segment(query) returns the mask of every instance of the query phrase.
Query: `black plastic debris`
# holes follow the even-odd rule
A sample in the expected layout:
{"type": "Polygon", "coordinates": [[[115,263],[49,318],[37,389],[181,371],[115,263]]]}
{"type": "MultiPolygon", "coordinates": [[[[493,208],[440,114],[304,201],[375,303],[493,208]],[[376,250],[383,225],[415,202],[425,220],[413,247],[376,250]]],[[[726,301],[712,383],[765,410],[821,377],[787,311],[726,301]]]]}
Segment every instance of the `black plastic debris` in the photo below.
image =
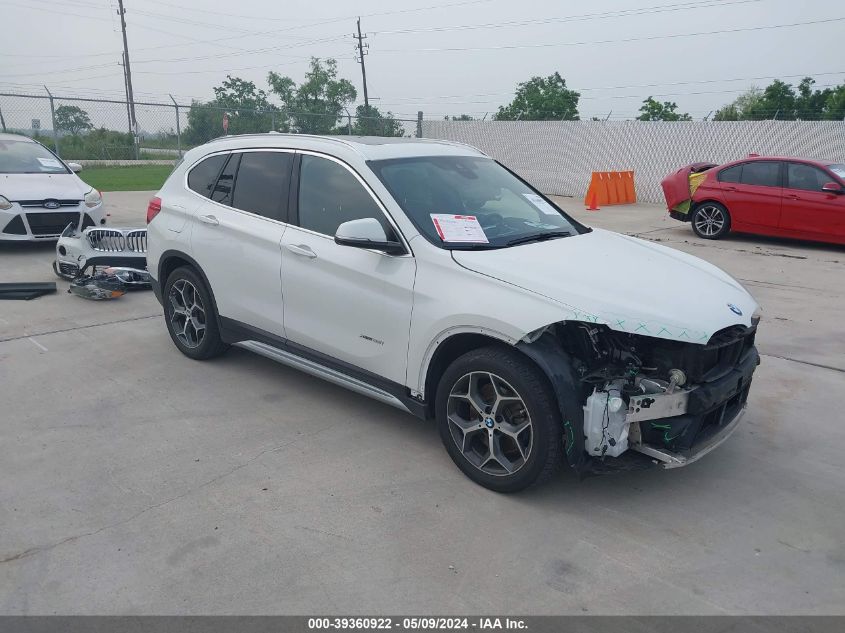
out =
{"type": "Polygon", "coordinates": [[[86,275],[75,278],[71,283],[68,292],[89,300],[105,300],[117,298],[129,291],[151,289],[151,277],[147,271],[132,268],[112,267],[91,275],[86,275]]]}
{"type": "Polygon", "coordinates": [[[15,283],[0,283],[0,300],[30,300],[46,294],[55,293],[57,290],[55,282],[19,282],[15,283]]]}
{"type": "Polygon", "coordinates": [[[107,300],[117,298],[126,293],[125,285],[116,276],[103,273],[96,273],[98,274],[81,276],[74,279],[70,284],[67,292],[83,298],[93,300],[107,300]]]}

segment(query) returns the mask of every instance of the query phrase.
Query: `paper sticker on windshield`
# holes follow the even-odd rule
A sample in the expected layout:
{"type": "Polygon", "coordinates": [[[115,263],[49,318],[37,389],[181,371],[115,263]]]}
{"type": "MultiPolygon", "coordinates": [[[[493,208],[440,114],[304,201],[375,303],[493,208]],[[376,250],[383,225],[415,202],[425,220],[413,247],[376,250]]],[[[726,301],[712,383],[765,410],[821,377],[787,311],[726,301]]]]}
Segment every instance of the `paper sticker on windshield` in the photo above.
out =
{"type": "Polygon", "coordinates": [[[442,214],[430,214],[436,230],[440,238],[445,242],[450,242],[489,243],[488,239],[476,217],[477,216],[442,214]]]}
{"type": "Polygon", "coordinates": [[[526,193],[522,195],[532,204],[544,214],[556,216],[560,216],[559,211],[553,207],[539,195],[531,193],[526,193]]]}
{"type": "Polygon", "coordinates": [[[61,163],[57,159],[51,158],[40,158],[39,156],[38,160],[42,167],[49,168],[56,168],[61,169],[62,167],[61,163]]]}

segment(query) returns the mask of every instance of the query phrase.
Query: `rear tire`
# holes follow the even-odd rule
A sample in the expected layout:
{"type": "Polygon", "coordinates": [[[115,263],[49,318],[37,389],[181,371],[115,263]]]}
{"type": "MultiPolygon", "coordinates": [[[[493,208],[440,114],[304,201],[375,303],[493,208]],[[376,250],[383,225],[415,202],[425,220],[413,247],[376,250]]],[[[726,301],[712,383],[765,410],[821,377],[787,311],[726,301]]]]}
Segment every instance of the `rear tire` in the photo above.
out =
{"type": "Polygon", "coordinates": [[[184,266],[176,269],[169,275],[164,286],[163,301],[167,329],[176,347],[185,355],[196,360],[206,360],[220,355],[228,349],[228,345],[221,340],[216,312],[210,291],[198,273],[192,267],[184,266]]]}
{"type": "Polygon", "coordinates": [[[694,232],[699,238],[714,240],[723,238],[730,232],[731,220],[730,215],[726,207],[716,202],[705,202],[696,207],[691,218],[691,225],[694,232]]]}
{"type": "Polygon", "coordinates": [[[454,361],[443,374],[437,390],[435,405],[437,423],[442,442],[453,461],[470,479],[487,488],[499,492],[514,492],[548,481],[563,465],[562,423],[556,399],[545,375],[528,359],[518,352],[502,346],[482,348],[468,352],[454,361]]]}

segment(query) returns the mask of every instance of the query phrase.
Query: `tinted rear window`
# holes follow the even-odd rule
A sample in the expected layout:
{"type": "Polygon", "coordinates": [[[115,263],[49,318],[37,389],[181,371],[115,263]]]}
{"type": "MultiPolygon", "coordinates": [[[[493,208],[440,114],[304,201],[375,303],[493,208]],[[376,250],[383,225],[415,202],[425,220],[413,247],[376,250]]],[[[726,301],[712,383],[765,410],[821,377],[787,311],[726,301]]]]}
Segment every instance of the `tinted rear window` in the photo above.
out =
{"type": "Polygon", "coordinates": [[[244,152],[237,171],[233,205],[236,208],[277,220],[285,220],[293,154],[286,152],[244,152]]]}
{"type": "Polygon", "coordinates": [[[743,165],[740,164],[723,170],[719,173],[719,182],[737,183],[741,182],[742,172],[743,165]]]}
{"type": "Polygon", "coordinates": [[[236,153],[231,155],[226,165],[217,180],[211,199],[214,201],[228,206],[232,206],[232,193],[234,186],[234,181],[241,155],[236,153]]]}
{"type": "Polygon", "coordinates": [[[228,156],[224,154],[209,157],[198,164],[188,173],[188,185],[190,189],[206,197],[210,197],[211,192],[215,185],[216,180],[222,166],[228,156]]]}
{"type": "Polygon", "coordinates": [[[780,185],[780,164],[776,162],[759,161],[744,164],[741,179],[742,184],[751,185],[776,187],[780,185]]]}

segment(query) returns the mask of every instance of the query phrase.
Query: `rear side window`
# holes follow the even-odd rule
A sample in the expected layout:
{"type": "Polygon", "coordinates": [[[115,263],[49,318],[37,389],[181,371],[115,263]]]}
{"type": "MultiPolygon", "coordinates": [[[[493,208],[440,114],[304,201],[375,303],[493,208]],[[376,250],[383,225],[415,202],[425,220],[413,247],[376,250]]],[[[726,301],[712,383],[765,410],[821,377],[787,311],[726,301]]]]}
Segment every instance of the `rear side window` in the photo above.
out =
{"type": "Polygon", "coordinates": [[[240,164],[237,170],[237,176],[232,207],[276,220],[285,221],[287,209],[293,154],[288,152],[246,152],[241,155],[240,164]]]}
{"type": "Polygon", "coordinates": [[[190,189],[206,197],[210,197],[211,193],[221,169],[228,155],[224,154],[209,157],[196,165],[188,174],[188,185],[190,189]]]}
{"type": "Polygon", "coordinates": [[[331,236],[335,234],[339,225],[348,221],[369,218],[375,218],[380,222],[388,236],[393,234],[392,229],[371,195],[347,169],[333,161],[310,155],[303,155],[301,160],[299,194],[299,224],[302,228],[331,236]]]}
{"type": "Polygon", "coordinates": [[[744,164],[742,172],[741,184],[774,187],[780,186],[780,163],[767,161],[758,161],[744,164]]]}
{"type": "Polygon", "coordinates": [[[742,173],[743,165],[741,164],[722,170],[719,174],[718,178],[720,182],[735,183],[740,183],[742,178],[742,173]]]}
{"type": "Polygon", "coordinates": [[[787,180],[789,188],[794,189],[812,191],[820,191],[825,184],[832,181],[831,177],[823,171],[810,165],[795,163],[789,163],[787,167],[787,180]]]}
{"type": "Polygon", "coordinates": [[[236,153],[231,155],[226,165],[223,169],[218,178],[211,197],[212,200],[228,206],[232,206],[232,194],[234,187],[234,181],[241,155],[236,153]]]}

